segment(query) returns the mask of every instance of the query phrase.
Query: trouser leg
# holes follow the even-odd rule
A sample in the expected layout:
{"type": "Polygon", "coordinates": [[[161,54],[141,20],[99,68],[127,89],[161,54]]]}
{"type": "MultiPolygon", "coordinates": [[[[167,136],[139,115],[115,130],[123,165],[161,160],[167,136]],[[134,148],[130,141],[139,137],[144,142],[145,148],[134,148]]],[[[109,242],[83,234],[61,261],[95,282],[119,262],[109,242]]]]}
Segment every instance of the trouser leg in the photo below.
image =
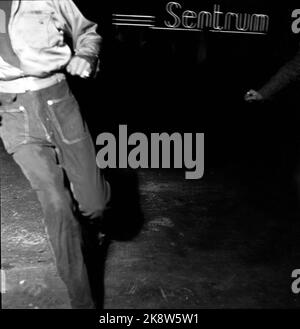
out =
{"type": "Polygon", "coordinates": [[[72,191],[77,202],[82,216],[91,219],[100,218],[110,198],[110,189],[109,185],[105,180],[96,163],[95,147],[86,124],[82,117],[79,104],[74,97],[66,81],[65,81],[40,92],[42,101],[40,105],[40,115],[44,123],[52,137],[53,144],[59,149],[60,161],[71,184],[72,191]]]}
{"type": "Polygon", "coordinates": [[[82,243],[80,227],[74,215],[74,204],[69,189],[66,188],[65,181],[64,172],[58,162],[55,148],[36,144],[28,144],[22,146],[15,152],[13,156],[30,182],[34,190],[36,191],[44,213],[45,228],[52,247],[56,262],[58,273],[66,285],[70,299],[72,308],[94,308],[94,304],[91,295],[87,272],[82,253],[82,243]]]}
{"type": "Polygon", "coordinates": [[[96,157],[95,150],[92,139],[88,131],[86,137],[82,140],[80,142],[68,145],[61,141],[56,141],[60,151],[60,157],[62,165],[70,182],[72,191],[75,199],[76,199],[81,215],[87,219],[93,219],[100,218],[110,199],[110,188],[109,184],[105,179],[102,173],[96,164],[96,157]]]}
{"type": "Polygon", "coordinates": [[[86,137],[78,143],[68,144],[58,141],[59,149],[59,155],[63,167],[70,183],[74,198],[76,199],[80,213],[83,244],[83,251],[84,257],[87,267],[93,297],[97,308],[103,308],[104,288],[103,284],[104,280],[104,263],[106,252],[108,245],[108,239],[103,239],[99,240],[98,233],[103,230],[103,213],[110,198],[110,187],[99,168],[97,167],[95,149],[90,135],[87,131],[86,137]]]}

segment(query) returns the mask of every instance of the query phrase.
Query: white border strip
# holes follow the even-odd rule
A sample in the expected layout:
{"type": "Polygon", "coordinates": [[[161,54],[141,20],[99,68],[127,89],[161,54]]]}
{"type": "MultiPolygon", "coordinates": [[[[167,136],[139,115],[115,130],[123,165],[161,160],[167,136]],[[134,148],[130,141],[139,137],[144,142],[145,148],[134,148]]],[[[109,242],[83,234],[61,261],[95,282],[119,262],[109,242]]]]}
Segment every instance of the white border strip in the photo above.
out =
{"type": "Polygon", "coordinates": [[[7,292],[6,285],[6,275],[5,271],[1,269],[0,273],[1,277],[1,294],[5,294],[7,292]]]}

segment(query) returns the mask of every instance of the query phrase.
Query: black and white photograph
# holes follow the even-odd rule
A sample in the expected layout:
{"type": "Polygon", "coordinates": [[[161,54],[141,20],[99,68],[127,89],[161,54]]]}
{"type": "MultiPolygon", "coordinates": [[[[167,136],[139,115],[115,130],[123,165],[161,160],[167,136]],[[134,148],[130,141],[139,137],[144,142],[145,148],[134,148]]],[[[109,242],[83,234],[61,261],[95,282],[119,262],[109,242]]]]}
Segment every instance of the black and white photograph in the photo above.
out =
{"type": "Polygon", "coordinates": [[[1,311],[26,309],[93,309],[98,311],[97,325],[118,325],[123,328],[138,324],[200,325],[201,310],[273,310],[300,310],[300,3],[289,0],[277,2],[253,0],[138,0],[89,1],[77,0],[0,0],[0,120],[1,254],[1,311]],[[121,316],[122,310],[143,310],[144,317],[136,320],[132,314],[121,316]]]}

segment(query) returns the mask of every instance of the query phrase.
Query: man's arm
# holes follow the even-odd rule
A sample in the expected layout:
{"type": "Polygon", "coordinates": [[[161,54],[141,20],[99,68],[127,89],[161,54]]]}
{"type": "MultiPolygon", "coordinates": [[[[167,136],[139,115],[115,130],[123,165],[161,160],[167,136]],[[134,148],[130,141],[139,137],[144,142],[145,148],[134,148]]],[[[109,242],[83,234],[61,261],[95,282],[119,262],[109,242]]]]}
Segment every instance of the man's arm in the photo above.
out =
{"type": "Polygon", "coordinates": [[[268,83],[263,86],[258,92],[261,94],[264,99],[268,99],[297,79],[300,75],[300,46],[297,53],[293,59],[288,62],[270,79],[268,83]]]}
{"type": "Polygon", "coordinates": [[[99,58],[98,60],[102,38],[97,32],[97,24],[85,18],[81,12],[72,0],[54,0],[54,1],[59,13],[65,22],[65,32],[72,38],[73,44],[73,48],[75,55],[74,59],[76,65],[72,65],[73,59],[67,69],[70,73],[76,75],[80,75],[83,77],[87,77],[77,73],[79,68],[81,73],[88,71],[90,73],[94,73],[99,64],[99,58]],[[82,60],[87,61],[91,68],[87,67],[82,60]]]}
{"type": "Polygon", "coordinates": [[[296,80],[300,77],[300,45],[298,51],[294,58],[289,61],[282,67],[279,70],[261,89],[257,91],[253,90],[249,90],[245,97],[245,101],[252,101],[268,99],[275,95],[276,93],[280,91],[286,87],[292,82],[296,80]]]}

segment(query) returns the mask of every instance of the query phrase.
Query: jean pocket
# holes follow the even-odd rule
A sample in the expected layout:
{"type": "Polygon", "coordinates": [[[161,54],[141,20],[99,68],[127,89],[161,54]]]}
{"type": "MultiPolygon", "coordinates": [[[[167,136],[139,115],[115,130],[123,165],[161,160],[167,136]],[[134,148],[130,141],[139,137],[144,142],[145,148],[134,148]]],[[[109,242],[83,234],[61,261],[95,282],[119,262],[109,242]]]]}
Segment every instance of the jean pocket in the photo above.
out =
{"type": "Polygon", "coordinates": [[[29,119],[28,114],[25,107],[16,105],[12,104],[14,105],[9,105],[1,106],[0,109],[1,124],[0,129],[0,135],[3,141],[6,150],[10,153],[19,145],[27,143],[29,136],[29,119]]]}
{"type": "Polygon", "coordinates": [[[54,124],[63,142],[67,144],[73,144],[78,142],[82,140],[87,137],[87,128],[85,123],[82,117],[78,103],[73,95],[68,94],[68,95],[62,98],[56,99],[49,99],[47,102],[54,124]]]}

